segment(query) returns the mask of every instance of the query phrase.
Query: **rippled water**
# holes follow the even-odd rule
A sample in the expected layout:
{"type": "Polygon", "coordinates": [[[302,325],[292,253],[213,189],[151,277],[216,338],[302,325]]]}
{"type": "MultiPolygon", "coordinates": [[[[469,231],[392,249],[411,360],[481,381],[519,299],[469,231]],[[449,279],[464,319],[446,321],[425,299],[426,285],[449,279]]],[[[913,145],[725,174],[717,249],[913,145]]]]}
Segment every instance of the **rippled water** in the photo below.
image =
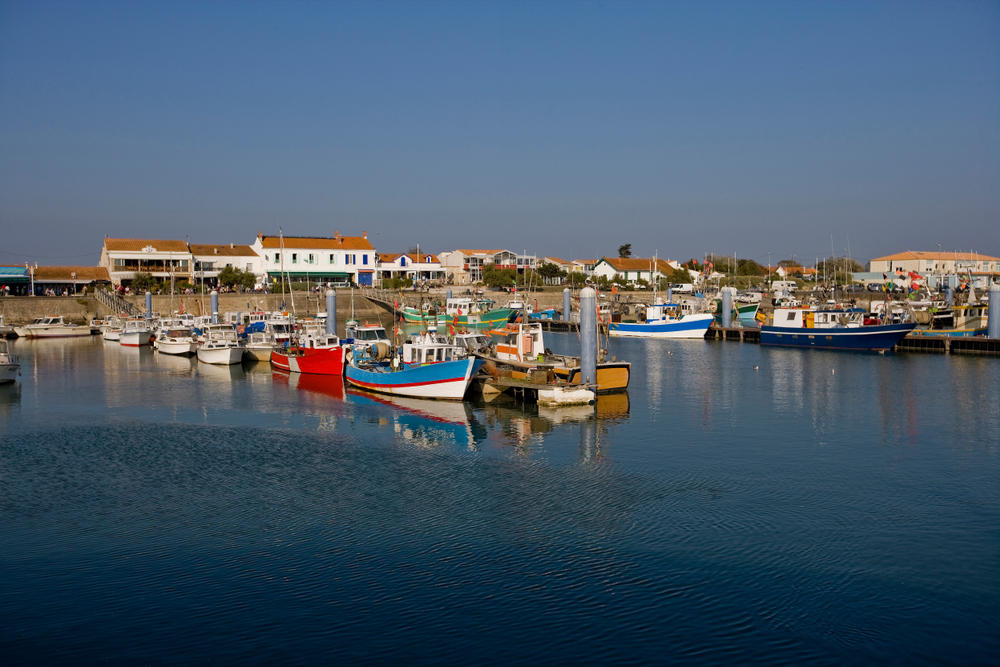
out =
{"type": "MultiPolygon", "coordinates": [[[[630,395],[602,398],[596,409],[543,412],[513,407],[392,401],[346,390],[331,380],[277,374],[262,365],[226,369],[91,341],[17,341],[24,368],[19,385],[0,388],[0,654],[16,662],[414,662],[418,663],[519,662],[992,662],[1000,655],[1000,362],[994,359],[909,355],[882,356],[763,348],[735,343],[611,341],[616,356],[634,362],[630,395]]],[[[550,347],[572,351],[576,336],[551,336],[550,347]]]]}

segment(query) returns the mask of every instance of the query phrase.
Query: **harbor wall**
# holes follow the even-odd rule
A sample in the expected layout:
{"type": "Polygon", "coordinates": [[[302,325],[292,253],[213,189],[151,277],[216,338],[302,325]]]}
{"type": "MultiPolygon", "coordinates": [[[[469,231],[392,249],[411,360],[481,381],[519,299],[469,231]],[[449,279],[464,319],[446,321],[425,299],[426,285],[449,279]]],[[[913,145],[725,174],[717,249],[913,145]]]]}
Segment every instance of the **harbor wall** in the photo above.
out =
{"type": "MultiPolygon", "coordinates": [[[[74,297],[0,297],[0,311],[7,324],[26,324],[39,317],[62,315],[68,322],[85,323],[96,317],[103,317],[112,314],[91,295],[81,296],[74,297]]],[[[281,294],[225,293],[219,295],[219,314],[230,312],[248,312],[254,310],[274,311],[280,308],[282,301],[281,294]]],[[[302,292],[295,295],[295,311],[300,316],[309,316],[325,311],[325,295],[302,292]]],[[[205,295],[204,300],[198,295],[174,295],[173,300],[173,310],[178,311],[183,307],[184,311],[196,315],[209,314],[209,296],[205,295]]],[[[378,321],[380,317],[385,325],[392,319],[383,309],[372,304],[365,298],[355,297],[353,307],[354,319],[378,321]]],[[[340,329],[351,316],[352,305],[349,291],[338,291],[337,308],[337,318],[340,329]]],[[[171,312],[171,296],[155,295],[151,298],[153,310],[164,316],[171,312]]],[[[140,294],[124,297],[130,302],[145,311],[145,296],[140,294]]],[[[291,310],[291,299],[286,295],[284,299],[286,310],[291,310]]]]}

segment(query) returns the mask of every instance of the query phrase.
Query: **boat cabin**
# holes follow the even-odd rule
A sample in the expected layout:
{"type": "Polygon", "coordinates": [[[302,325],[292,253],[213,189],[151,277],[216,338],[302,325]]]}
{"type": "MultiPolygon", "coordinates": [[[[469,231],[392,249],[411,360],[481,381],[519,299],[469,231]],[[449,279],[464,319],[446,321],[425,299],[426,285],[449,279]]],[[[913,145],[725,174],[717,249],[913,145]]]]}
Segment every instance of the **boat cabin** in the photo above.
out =
{"type": "Polygon", "coordinates": [[[773,325],[779,327],[804,328],[832,328],[859,327],[863,325],[864,309],[828,309],[818,310],[795,308],[778,308],[774,310],[773,325]]]}
{"type": "Polygon", "coordinates": [[[407,341],[402,347],[402,360],[404,364],[428,364],[461,359],[468,356],[464,349],[447,343],[434,342],[430,343],[426,342],[407,341]]]}
{"type": "Polygon", "coordinates": [[[496,347],[496,357],[501,360],[512,361],[522,361],[535,360],[545,352],[542,324],[537,322],[521,322],[508,324],[506,328],[493,331],[493,335],[499,337],[496,347]]]}

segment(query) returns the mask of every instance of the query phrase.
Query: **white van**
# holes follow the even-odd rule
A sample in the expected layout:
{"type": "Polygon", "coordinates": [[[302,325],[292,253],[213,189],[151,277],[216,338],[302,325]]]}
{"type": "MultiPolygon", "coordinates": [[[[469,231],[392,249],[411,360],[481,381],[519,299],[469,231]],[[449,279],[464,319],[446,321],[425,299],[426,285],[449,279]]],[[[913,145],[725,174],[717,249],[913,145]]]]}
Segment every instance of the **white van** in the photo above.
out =
{"type": "Polygon", "coordinates": [[[688,294],[693,293],[694,289],[693,284],[689,283],[677,284],[672,284],[671,287],[672,291],[676,293],[684,293],[688,294]]]}
{"type": "Polygon", "coordinates": [[[797,288],[797,283],[794,281],[773,281],[771,284],[772,291],[776,292],[783,291],[794,292],[797,288]]]}

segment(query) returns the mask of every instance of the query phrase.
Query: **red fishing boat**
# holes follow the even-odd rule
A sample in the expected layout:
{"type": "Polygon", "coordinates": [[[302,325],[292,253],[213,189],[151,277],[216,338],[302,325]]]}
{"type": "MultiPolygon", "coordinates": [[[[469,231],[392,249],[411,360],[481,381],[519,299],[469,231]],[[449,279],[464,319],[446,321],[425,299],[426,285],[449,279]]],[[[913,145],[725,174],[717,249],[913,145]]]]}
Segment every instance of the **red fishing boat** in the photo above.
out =
{"type": "Polygon", "coordinates": [[[271,351],[270,362],[275,368],[291,372],[327,375],[343,375],[344,369],[345,349],[337,336],[318,331],[307,331],[292,339],[288,347],[276,347],[271,351]]]}

